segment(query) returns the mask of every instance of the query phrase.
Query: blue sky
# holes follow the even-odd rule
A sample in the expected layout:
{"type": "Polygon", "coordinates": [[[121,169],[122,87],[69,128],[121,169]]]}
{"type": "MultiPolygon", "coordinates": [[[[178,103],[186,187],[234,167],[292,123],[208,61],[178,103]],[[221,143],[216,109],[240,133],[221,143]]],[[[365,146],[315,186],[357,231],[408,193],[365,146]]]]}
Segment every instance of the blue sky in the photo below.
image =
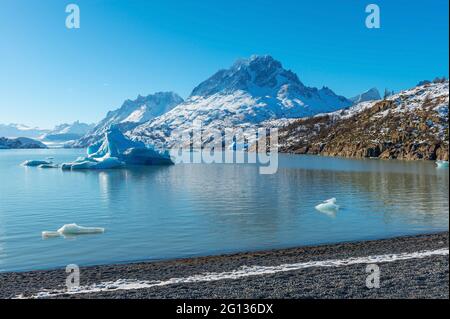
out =
{"type": "Polygon", "coordinates": [[[448,75],[448,23],[448,0],[417,1],[393,0],[317,0],[313,1],[287,0],[176,0],[71,0],[0,0],[0,123],[20,123],[48,128],[62,122],[71,122],[78,119],[85,122],[98,122],[107,112],[120,106],[125,99],[160,91],[174,91],[184,97],[188,96],[193,88],[219,69],[229,67],[236,59],[256,54],[269,54],[282,62],[285,68],[293,70],[306,85],[319,87],[325,85],[342,95],[353,96],[374,86],[382,90],[386,87],[396,91],[413,86],[420,80],[448,75]],[[70,3],[78,4],[81,11],[81,29],[68,31],[65,26],[65,6],[70,3]],[[381,29],[367,29],[365,25],[365,6],[370,3],[379,4],[381,11],[381,29]]]}

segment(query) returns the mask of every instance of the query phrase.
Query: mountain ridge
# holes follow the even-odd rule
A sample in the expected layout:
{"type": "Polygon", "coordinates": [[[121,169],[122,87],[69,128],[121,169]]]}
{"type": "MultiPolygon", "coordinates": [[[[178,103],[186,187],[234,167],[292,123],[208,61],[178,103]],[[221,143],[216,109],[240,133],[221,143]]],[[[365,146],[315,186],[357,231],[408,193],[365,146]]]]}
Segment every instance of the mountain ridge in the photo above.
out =
{"type": "Polygon", "coordinates": [[[324,87],[320,89],[305,86],[294,72],[284,69],[281,63],[268,55],[260,56],[253,56],[248,59],[240,59],[227,69],[220,70],[194,88],[187,100],[177,106],[172,110],[152,120],[138,126],[127,133],[130,137],[150,143],[155,142],[162,146],[169,147],[177,142],[175,136],[170,136],[173,130],[187,130],[191,128],[194,121],[201,121],[207,133],[219,129],[243,127],[254,127],[265,121],[283,118],[298,118],[336,110],[352,105],[351,101],[334,93],[331,89],[324,87]]]}
{"type": "Polygon", "coordinates": [[[75,143],[69,146],[76,147],[85,147],[101,138],[110,126],[114,125],[123,132],[130,130],[138,125],[165,113],[184,101],[179,95],[173,92],[158,92],[145,96],[140,95],[134,100],[128,99],[124,101],[121,107],[107,113],[106,117],[101,120],[93,129],[75,143]]]}

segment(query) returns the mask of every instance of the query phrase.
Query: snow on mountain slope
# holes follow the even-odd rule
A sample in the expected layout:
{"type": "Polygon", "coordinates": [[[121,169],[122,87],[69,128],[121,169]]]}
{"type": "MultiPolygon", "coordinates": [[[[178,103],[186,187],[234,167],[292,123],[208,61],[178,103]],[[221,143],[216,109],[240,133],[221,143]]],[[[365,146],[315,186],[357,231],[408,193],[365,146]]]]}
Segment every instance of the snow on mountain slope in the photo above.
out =
{"type": "Polygon", "coordinates": [[[122,131],[127,131],[133,128],[139,124],[145,122],[163,114],[174,108],[174,107],[183,102],[183,99],[175,93],[171,92],[160,92],[146,96],[139,95],[136,100],[126,100],[120,108],[113,111],[108,112],[105,118],[101,121],[87,134],[73,145],[71,146],[80,147],[88,146],[91,143],[95,142],[114,124],[122,131]]]}
{"type": "Polygon", "coordinates": [[[43,134],[47,133],[49,130],[42,129],[35,127],[31,127],[21,124],[0,124],[0,137],[15,138],[20,137],[37,138],[43,134]]]}
{"type": "Polygon", "coordinates": [[[379,91],[375,88],[373,88],[369,90],[352,98],[349,99],[356,104],[363,102],[376,100],[380,100],[381,98],[379,91]]]}
{"type": "Polygon", "coordinates": [[[238,60],[230,69],[220,71],[196,87],[186,101],[167,113],[137,127],[127,134],[133,138],[147,142],[159,143],[169,147],[178,142],[178,136],[171,135],[174,130],[178,132],[192,129],[194,121],[200,121],[207,136],[212,130],[234,129],[241,127],[259,127],[263,121],[286,118],[299,118],[325,112],[330,112],[350,106],[352,102],[327,88],[318,89],[305,86],[292,71],[285,70],[280,63],[269,56],[253,56],[249,59],[238,60]]]}
{"type": "Polygon", "coordinates": [[[58,142],[62,142],[79,139],[86,134],[95,127],[95,124],[91,124],[81,123],[79,121],[69,124],[62,124],[57,126],[51,131],[40,137],[42,140],[47,141],[58,142]]]}

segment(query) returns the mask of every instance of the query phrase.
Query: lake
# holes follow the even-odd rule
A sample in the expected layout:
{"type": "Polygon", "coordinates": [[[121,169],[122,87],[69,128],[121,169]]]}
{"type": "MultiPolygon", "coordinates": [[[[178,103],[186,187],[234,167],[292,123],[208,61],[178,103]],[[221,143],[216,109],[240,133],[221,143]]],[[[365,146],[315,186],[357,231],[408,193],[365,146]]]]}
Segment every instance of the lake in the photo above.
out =
{"type": "Polygon", "coordinates": [[[166,167],[142,167],[105,171],[63,171],[59,169],[43,169],[19,166],[25,160],[52,157],[58,163],[70,161],[84,154],[84,150],[49,149],[45,150],[0,150],[0,271],[20,271],[63,267],[69,264],[89,265],[147,260],[155,260],[290,247],[308,245],[383,238],[448,230],[449,216],[449,169],[437,169],[432,162],[361,160],[298,155],[280,155],[278,172],[273,175],[260,175],[256,165],[236,164],[182,164],[166,167]],[[67,223],[106,228],[105,234],[63,238],[41,239],[41,231],[56,230],[67,223]],[[335,196],[341,208],[336,214],[318,212],[314,207],[321,202],[335,196]]]}

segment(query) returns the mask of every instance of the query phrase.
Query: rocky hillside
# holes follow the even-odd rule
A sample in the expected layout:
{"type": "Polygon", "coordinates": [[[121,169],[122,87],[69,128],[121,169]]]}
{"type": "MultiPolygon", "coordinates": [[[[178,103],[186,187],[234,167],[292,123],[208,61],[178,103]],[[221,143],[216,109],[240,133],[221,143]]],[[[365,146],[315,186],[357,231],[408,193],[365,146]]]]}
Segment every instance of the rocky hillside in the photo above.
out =
{"type": "Polygon", "coordinates": [[[48,147],[44,144],[38,141],[28,138],[23,137],[17,138],[10,138],[0,137],[0,149],[35,149],[46,148],[48,147]]]}
{"type": "Polygon", "coordinates": [[[319,115],[305,119],[296,120],[280,130],[279,142],[280,151],[302,154],[318,154],[328,156],[339,156],[363,158],[370,157],[385,159],[399,159],[414,160],[419,159],[434,160],[439,159],[448,160],[449,141],[448,128],[449,80],[439,83],[428,83],[399,93],[389,97],[385,100],[360,103],[345,110],[319,115]]]}

